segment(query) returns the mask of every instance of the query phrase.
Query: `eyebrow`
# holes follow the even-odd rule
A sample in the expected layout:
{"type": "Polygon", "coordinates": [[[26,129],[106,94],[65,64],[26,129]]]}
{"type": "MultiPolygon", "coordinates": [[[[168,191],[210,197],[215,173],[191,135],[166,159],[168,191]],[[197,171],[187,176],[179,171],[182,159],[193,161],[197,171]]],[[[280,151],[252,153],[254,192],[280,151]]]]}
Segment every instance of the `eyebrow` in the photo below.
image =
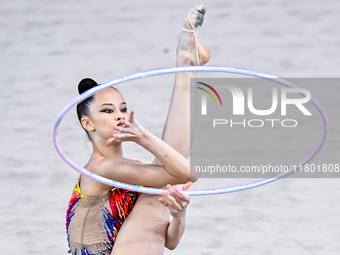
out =
{"type": "MultiPolygon", "coordinates": [[[[109,103],[105,103],[101,105],[101,107],[105,105],[115,106],[113,105],[115,104],[109,103]]],[[[126,104],[126,102],[122,102],[121,105],[126,104]]]]}

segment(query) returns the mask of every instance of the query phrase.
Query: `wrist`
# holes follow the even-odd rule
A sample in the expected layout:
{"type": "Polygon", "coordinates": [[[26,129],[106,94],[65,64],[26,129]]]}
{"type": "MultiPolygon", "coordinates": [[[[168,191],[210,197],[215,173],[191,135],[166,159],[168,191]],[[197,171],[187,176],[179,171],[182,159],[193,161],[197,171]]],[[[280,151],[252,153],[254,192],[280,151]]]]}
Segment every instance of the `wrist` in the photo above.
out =
{"type": "Polygon", "coordinates": [[[143,128],[141,128],[141,133],[139,137],[137,138],[135,142],[141,146],[144,147],[144,148],[148,146],[152,140],[152,134],[145,129],[143,128]]]}
{"type": "Polygon", "coordinates": [[[172,215],[174,221],[175,220],[181,222],[185,220],[186,212],[185,208],[183,211],[176,213],[176,215],[172,215]]]}

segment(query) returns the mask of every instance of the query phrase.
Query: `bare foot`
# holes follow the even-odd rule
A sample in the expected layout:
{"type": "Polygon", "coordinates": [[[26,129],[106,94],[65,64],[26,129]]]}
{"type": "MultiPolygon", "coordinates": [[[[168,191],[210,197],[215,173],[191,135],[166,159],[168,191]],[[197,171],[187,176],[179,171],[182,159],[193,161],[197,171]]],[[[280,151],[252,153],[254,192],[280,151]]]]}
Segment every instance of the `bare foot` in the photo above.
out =
{"type": "Polygon", "coordinates": [[[177,49],[177,66],[202,65],[206,64],[210,58],[210,54],[208,50],[205,46],[198,42],[197,37],[197,31],[201,26],[203,22],[205,11],[205,7],[202,5],[197,5],[189,10],[189,12],[185,20],[184,29],[181,34],[178,42],[177,49]],[[197,55],[198,53],[199,64],[197,60],[197,55]],[[190,29],[192,31],[186,31],[190,29]],[[194,38],[196,34],[196,39],[194,38]]]}

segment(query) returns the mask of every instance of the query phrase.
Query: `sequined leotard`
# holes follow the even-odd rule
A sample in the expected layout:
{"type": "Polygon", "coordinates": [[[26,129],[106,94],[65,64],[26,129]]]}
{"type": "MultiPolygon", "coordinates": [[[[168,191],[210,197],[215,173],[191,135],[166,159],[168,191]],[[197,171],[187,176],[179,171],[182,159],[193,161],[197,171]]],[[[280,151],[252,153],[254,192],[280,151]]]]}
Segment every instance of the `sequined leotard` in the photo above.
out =
{"type": "Polygon", "coordinates": [[[79,179],[78,182],[75,186],[69,204],[66,217],[66,229],[69,247],[70,248],[69,252],[73,255],[110,255],[116,239],[119,229],[131,211],[140,193],[117,188],[114,188],[101,196],[93,197],[86,196],[81,193],[79,179]]]}

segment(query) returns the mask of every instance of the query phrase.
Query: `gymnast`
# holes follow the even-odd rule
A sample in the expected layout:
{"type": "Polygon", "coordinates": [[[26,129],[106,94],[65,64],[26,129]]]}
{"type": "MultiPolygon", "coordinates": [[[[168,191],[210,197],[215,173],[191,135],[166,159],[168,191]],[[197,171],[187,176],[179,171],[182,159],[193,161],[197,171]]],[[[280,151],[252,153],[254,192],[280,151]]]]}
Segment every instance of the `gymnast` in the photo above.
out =
{"type": "MultiPolygon", "coordinates": [[[[70,251],[73,255],[88,254],[114,255],[125,254],[164,254],[164,247],[174,250],[179,243],[184,231],[186,208],[190,201],[189,196],[181,192],[175,185],[184,183],[183,190],[188,189],[197,178],[190,175],[190,168],[188,159],[190,148],[190,78],[196,77],[196,72],[176,74],[171,101],[161,140],[157,138],[140,125],[135,119],[134,110],[128,112],[126,103],[120,92],[114,88],[107,88],[98,92],[77,105],[77,115],[92,144],[93,152],[88,162],[84,167],[91,172],[120,182],[149,187],[167,188],[170,194],[164,191],[162,196],[143,194],[114,187],[101,183],[86,176],[81,175],[73,190],[66,217],[66,229],[70,251]],[[124,158],[122,151],[121,143],[126,141],[135,142],[153,154],[155,158],[151,164],[145,164],[138,161],[124,158]],[[170,213],[173,217],[170,223],[170,213]]],[[[202,24],[205,9],[201,4],[189,10],[177,47],[176,66],[204,65],[210,59],[209,50],[197,41],[196,33],[202,24]]],[[[98,85],[95,81],[89,78],[85,78],[78,84],[78,91],[81,93],[98,85]]]]}

